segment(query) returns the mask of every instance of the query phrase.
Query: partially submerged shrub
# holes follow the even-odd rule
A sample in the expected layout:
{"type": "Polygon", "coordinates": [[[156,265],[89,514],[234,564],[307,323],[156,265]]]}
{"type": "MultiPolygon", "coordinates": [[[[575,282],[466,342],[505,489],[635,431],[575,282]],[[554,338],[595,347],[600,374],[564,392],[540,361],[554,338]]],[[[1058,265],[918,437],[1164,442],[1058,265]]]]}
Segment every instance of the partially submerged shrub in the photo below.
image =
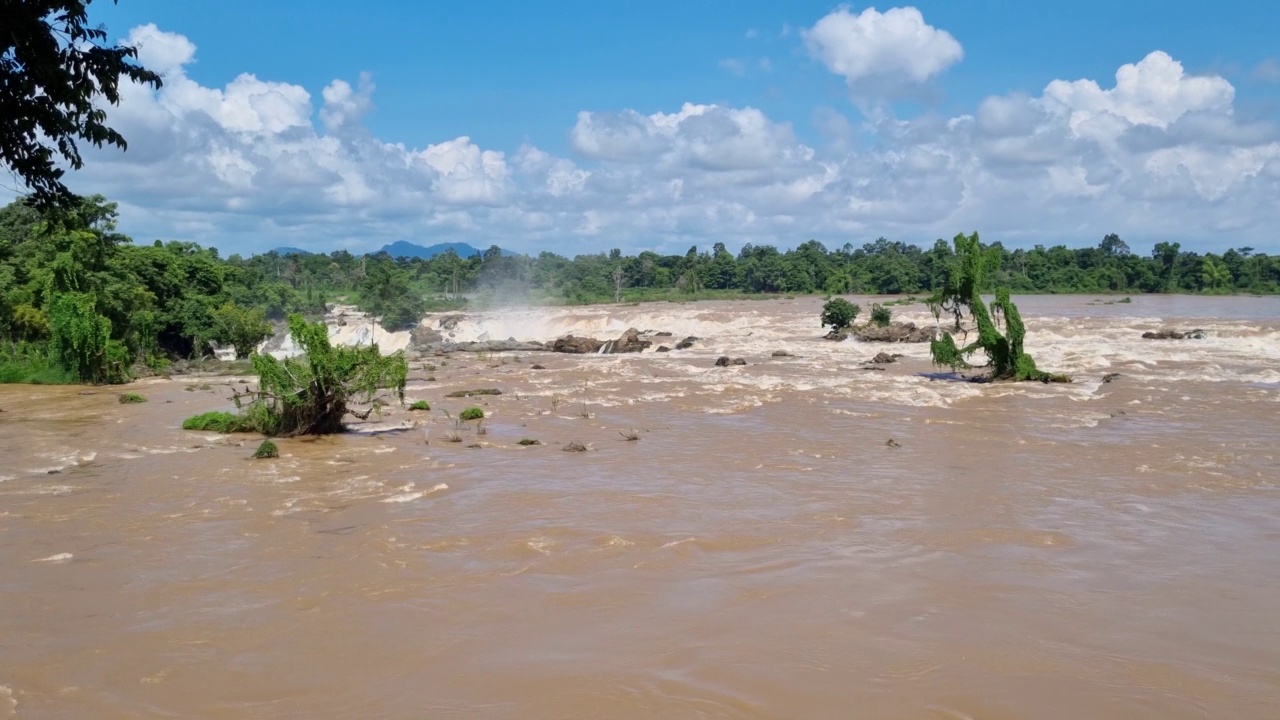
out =
{"type": "Polygon", "coordinates": [[[251,417],[246,414],[214,411],[205,413],[186,419],[181,427],[185,430],[204,431],[215,432],[225,434],[243,432],[256,432],[260,431],[253,425],[251,417]]]}
{"type": "Polygon", "coordinates": [[[619,431],[623,439],[627,441],[636,441],[640,439],[639,433],[635,429],[631,429],[626,431],[619,431]]]}
{"type": "Polygon", "coordinates": [[[123,393],[118,398],[119,403],[124,404],[138,404],[147,402],[147,399],[142,395],[135,393],[123,393]]]}
{"type": "Polygon", "coordinates": [[[364,420],[387,404],[380,392],[388,389],[403,404],[407,372],[407,365],[402,352],[386,357],[382,356],[376,344],[354,347],[334,347],[329,343],[327,328],[323,322],[309,323],[299,314],[289,316],[288,324],[293,340],[304,351],[301,356],[280,361],[269,355],[253,355],[252,367],[259,376],[258,390],[235,395],[235,402],[239,408],[244,397],[251,398],[241,417],[252,426],[252,430],[273,436],[292,436],[336,433],[344,431],[343,420],[349,414],[364,420]],[[368,410],[358,411],[348,408],[348,402],[369,404],[368,410]]]}
{"type": "Polygon", "coordinates": [[[485,412],[480,408],[475,406],[464,409],[459,415],[459,419],[462,421],[481,420],[485,417],[485,412]]]}
{"type": "Polygon", "coordinates": [[[875,325],[882,327],[888,326],[891,321],[891,311],[887,308],[878,303],[872,305],[871,316],[871,322],[875,325]]]}
{"type": "Polygon", "coordinates": [[[540,440],[528,438],[523,438],[517,442],[518,445],[525,446],[535,446],[544,444],[540,440]]]}
{"type": "Polygon", "coordinates": [[[428,402],[424,400],[419,400],[414,402],[407,408],[411,411],[429,411],[430,407],[428,402]]]}
{"type": "Polygon", "coordinates": [[[495,396],[503,394],[501,390],[493,388],[487,389],[475,389],[454,391],[446,395],[447,398],[462,398],[474,396],[495,396]]]}
{"type": "Polygon", "coordinates": [[[829,300],[824,304],[821,318],[822,326],[829,326],[834,330],[840,330],[850,327],[853,323],[860,311],[859,306],[841,298],[834,298],[829,300]]]}
{"type": "Polygon", "coordinates": [[[252,457],[256,459],[273,458],[278,458],[279,454],[277,446],[271,440],[267,439],[262,442],[254,453],[252,457]]]}

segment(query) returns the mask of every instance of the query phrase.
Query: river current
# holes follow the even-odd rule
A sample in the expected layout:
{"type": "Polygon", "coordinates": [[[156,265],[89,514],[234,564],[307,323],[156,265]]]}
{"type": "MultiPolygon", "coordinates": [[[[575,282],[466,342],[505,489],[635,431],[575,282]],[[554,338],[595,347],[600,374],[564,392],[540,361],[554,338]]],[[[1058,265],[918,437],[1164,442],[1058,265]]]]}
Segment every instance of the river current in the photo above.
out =
{"type": "MultiPolygon", "coordinates": [[[[456,340],[547,340],[567,333],[612,339],[628,328],[700,339],[688,350],[617,355],[529,353],[431,355],[412,361],[407,398],[431,402],[428,414],[393,408],[342,436],[280,440],[280,459],[248,460],[258,438],[182,431],[184,417],[231,406],[229,396],[246,378],[179,376],[112,388],[0,386],[0,718],[1043,718],[1280,718],[1280,298],[1140,296],[1125,305],[1087,296],[1017,297],[1039,367],[1075,376],[1072,385],[959,383],[929,365],[927,345],[822,340],[819,298],[508,311],[473,314],[445,333],[456,340]],[[1142,332],[1162,328],[1205,330],[1204,339],[1143,340],[1142,332]],[[475,403],[490,417],[458,428],[448,417],[475,403]],[[449,400],[449,391],[498,387],[502,395],[449,400]],[[867,366],[879,350],[904,354],[895,364],[867,366]],[[121,391],[145,394],[146,404],[118,404],[121,391]],[[746,366],[714,367],[719,355],[745,358],[746,366]]],[[[895,309],[895,317],[932,326],[934,319],[919,305],[895,309]]],[[[404,346],[408,334],[380,333],[384,348],[404,346]]]]}

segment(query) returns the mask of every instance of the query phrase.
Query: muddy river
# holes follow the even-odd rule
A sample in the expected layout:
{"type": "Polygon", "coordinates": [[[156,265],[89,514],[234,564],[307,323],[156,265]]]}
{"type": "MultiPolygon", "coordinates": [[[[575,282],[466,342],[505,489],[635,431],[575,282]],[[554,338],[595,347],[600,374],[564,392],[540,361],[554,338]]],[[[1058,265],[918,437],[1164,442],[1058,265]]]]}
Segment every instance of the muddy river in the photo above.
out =
{"type": "MultiPolygon", "coordinates": [[[[817,299],[506,311],[468,317],[450,331],[458,339],[546,340],[567,333],[612,339],[628,328],[702,338],[689,350],[616,355],[529,353],[431,355],[413,360],[407,398],[431,403],[430,413],[396,408],[342,436],[281,441],[279,460],[248,460],[258,438],[182,431],[184,417],[226,408],[235,378],[186,376],[137,382],[126,388],[0,386],[0,718],[948,718],[997,719],[1280,718],[1280,298],[1137,297],[1128,305],[1080,296],[1021,298],[1030,350],[1042,368],[1074,374],[1072,385],[961,383],[930,367],[927,345],[823,341],[817,299]],[[1203,340],[1143,341],[1144,330],[1203,328],[1203,340]],[[449,417],[477,403],[490,417],[455,430],[449,417]],[[444,397],[463,388],[499,388],[503,394],[467,400],[444,397]],[[863,363],[883,349],[905,356],[873,371],[863,363]],[[145,394],[146,404],[118,404],[122,390],[145,394]],[[745,358],[746,366],[713,367],[719,355],[745,358]]],[[[894,310],[900,319],[935,322],[919,304],[894,310]]]]}

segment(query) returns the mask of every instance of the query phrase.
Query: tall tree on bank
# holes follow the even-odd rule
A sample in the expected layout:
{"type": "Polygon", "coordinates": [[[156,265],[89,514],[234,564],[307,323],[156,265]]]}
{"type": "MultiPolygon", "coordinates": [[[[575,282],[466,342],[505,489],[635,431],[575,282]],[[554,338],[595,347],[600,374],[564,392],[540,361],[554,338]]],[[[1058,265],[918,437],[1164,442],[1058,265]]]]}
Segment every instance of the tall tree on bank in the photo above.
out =
{"type": "Polygon", "coordinates": [[[1039,371],[1032,357],[1023,351],[1025,329],[1018,310],[1011,300],[1008,288],[998,287],[989,311],[980,294],[988,266],[992,264],[992,257],[982,248],[977,232],[967,236],[960,234],[954,240],[957,259],[942,287],[936,291],[929,304],[939,316],[944,312],[953,314],[955,331],[960,331],[966,310],[976,325],[978,339],[962,348],[957,346],[951,333],[944,332],[931,343],[931,356],[936,365],[950,367],[954,370],[974,367],[967,359],[981,349],[987,357],[991,380],[1038,380],[1044,382],[1070,382],[1070,377],[1039,371]],[[1004,327],[1003,335],[996,323],[1002,318],[1004,327]]]}
{"type": "Polygon", "coordinates": [[[30,190],[32,203],[42,208],[73,207],[77,199],[62,181],[65,171],[60,161],[77,170],[84,166],[78,143],[87,142],[99,148],[105,144],[127,149],[125,137],[107,125],[102,103],[118,105],[121,79],[157,88],[163,84],[159,75],[135,63],[138,49],[125,45],[108,46],[106,28],[88,25],[87,7],[93,0],[0,0],[0,161],[30,190]]]}

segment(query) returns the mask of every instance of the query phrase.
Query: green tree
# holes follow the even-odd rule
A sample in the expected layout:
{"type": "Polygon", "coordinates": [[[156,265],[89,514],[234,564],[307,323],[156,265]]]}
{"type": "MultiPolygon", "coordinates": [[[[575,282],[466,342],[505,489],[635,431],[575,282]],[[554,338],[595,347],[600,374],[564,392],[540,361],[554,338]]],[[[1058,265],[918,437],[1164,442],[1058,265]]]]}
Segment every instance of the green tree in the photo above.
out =
{"type": "Polygon", "coordinates": [[[128,45],[106,46],[107,29],[89,25],[86,11],[91,0],[0,0],[0,160],[31,189],[36,206],[72,208],[76,198],[62,182],[66,170],[59,166],[59,158],[75,170],[84,166],[78,143],[82,141],[100,147],[106,144],[126,149],[126,138],[107,125],[103,104],[118,105],[121,79],[157,88],[161,87],[161,76],[134,63],[138,50],[128,45]]]}
{"type": "MultiPolygon", "coordinates": [[[[237,425],[273,436],[290,436],[341,433],[344,429],[343,419],[349,414],[362,419],[367,418],[387,403],[381,392],[388,389],[403,405],[408,366],[401,352],[384,358],[376,344],[359,347],[334,347],[329,344],[327,328],[323,322],[309,323],[299,314],[289,316],[288,326],[294,341],[302,351],[302,356],[280,360],[265,354],[253,355],[253,367],[259,378],[258,390],[249,393],[250,401],[237,425]],[[367,404],[369,409],[361,411],[350,408],[349,403],[367,404]]],[[[241,404],[243,396],[236,396],[237,406],[241,404]]]]}
{"type": "Polygon", "coordinates": [[[976,232],[969,236],[957,235],[954,241],[958,261],[954,264],[944,286],[936,291],[930,302],[941,311],[953,313],[956,329],[960,329],[966,310],[977,326],[978,339],[964,347],[958,347],[950,333],[945,332],[931,343],[931,356],[936,365],[950,367],[954,370],[972,367],[967,359],[980,349],[987,355],[992,379],[1009,380],[1071,381],[1066,376],[1050,374],[1038,369],[1033,359],[1023,351],[1025,329],[1016,306],[1012,302],[1007,288],[998,288],[989,312],[979,293],[989,264],[976,232]],[[1003,320],[1004,331],[1002,335],[992,314],[1003,320]]]}
{"type": "Polygon", "coordinates": [[[860,311],[860,307],[842,298],[833,298],[824,303],[821,319],[822,326],[829,326],[835,331],[846,329],[852,325],[860,311]]]}
{"type": "Polygon", "coordinates": [[[221,344],[228,344],[234,347],[237,358],[248,358],[257,346],[272,335],[272,327],[267,321],[263,309],[244,308],[229,301],[211,311],[215,332],[212,339],[221,344]]]}

